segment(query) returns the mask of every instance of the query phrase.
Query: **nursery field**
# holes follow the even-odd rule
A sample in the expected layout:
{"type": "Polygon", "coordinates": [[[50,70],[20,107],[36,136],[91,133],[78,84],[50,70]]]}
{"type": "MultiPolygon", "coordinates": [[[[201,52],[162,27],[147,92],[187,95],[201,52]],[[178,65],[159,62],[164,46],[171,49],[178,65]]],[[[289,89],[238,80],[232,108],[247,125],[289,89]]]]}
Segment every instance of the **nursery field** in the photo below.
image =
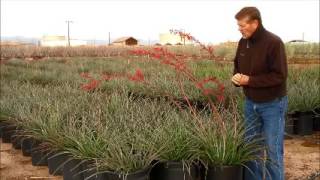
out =
{"type": "MultiPolygon", "coordinates": [[[[18,46],[11,46],[2,44],[1,49],[1,60],[7,60],[12,58],[29,59],[41,59],[49,57],[61,57],[65,58],[72,57],[103,57],[126,56],[130,55],[129,51],[135,48],[128,46],[107,46],[103,45],[99,46],[59,47],[44,47],[32,45],[18,46]]],[[[205,45],[195,39],[192,40],[195,41],[195,45],[175,46],[140,46],[138,47],[147,50],[151,49],[154,47],[164,47],[174,53],[180,55],[185,55],[200,60],[209,58],[221,61],[232,61],[235,55],[237,42],[227,42],[216,45],[205,45]]],[[[319,58],[319,43],[307,43],[297,44],[285,43],[286,53],[289,63],[320,63],[319,58]]],[[[188,39],[188,34],[182,34],[179,36],[187,36],[188,39]]]]}
{"type": "MultiPolygon", "coordinates": [[[[69,175],[75,179],[119,179],[138,180],[146,179],[167,180],[192,179],[217,179],[230,176],[232,180],[242,179],[243,169],[247,161],[256,161],[263,164],[270,162],[257,156],[257,152],[266,150],[258,144],[264,140],[258,137],[246,138],[244,134],[246,129],[243,125],[243,94],[240,88],[234,86],[230,81],[233,65],[209,59],[195,60],[171,54],[159,47],[155,51],[137,50],[125,56],[95,57],[59,57],[28,61],[24,59],[12,58],[1,65],[0,108],[2,128],[0,128],[2,135],[0,176],[9,178],[10,161],[3,163],[4,156],[23,157],[18,149],[22,148],[23,156],[39,160],[24,159],[35,165],[49,165],[50,179],[58,179],[69,175]],[[57,162],[58,166],[50,166],[57,162]],[[12,142],[12,147],[6,143],[12,142]]],[[[289,76],[287,82],[289,103],[286,124],[285,163],[287,179],[315,179],[320,174],[320,139],[319,135],[320,91],[320,64],[306,64],[304,65],[289,65],[289,76]]],[[[49,177],[47,172],[31,175],[27,169],[25,179],[33,177],[49,177]]]]}

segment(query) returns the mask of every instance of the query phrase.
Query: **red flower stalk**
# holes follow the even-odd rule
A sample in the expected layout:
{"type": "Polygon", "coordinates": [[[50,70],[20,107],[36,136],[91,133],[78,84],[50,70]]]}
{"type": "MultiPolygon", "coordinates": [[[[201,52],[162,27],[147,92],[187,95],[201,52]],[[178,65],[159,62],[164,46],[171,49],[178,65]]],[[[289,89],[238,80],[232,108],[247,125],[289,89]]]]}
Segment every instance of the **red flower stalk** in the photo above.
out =
{"type": "Polygon", "coordinates": [[[175,69],[179,71],[180,70],[186,69],[186,65],[185,62],[176,62],[178,63],[174,64],[175,69]]]}
{"type": "Polygon", "coordinates": [[[86,91],[91,91],[95,89],[100,85],[101,81],[99,80],[92,79],[89,83],[85,84],[82,85],[81,88],[86,91]]]}
{"type": "Polygon", "coordinates": [[[152,52],[151,57],[157,59],[161,59],[162,55],[161,54],[153,53],[152,52]]]}
{"type": "Polygon", "coordinates": [[[222,95],[217,95],[216,97],[219,102],[224,102],[224,96],[222,95]]]}
{"type": "Polygon", "coordinates": [[[202,91],[204,95],[210,96],[208,95],[213,95],[217,98],[219,102],[222,102],[224,98],[223,99],[224,89],[225,88],[223,84],[219,82],[216,78],[212,77],[208,77],[210,78],[206,78],[196,83],[196,87],[202,91]],[[214,90],[213,88],[205,88],[205,85],[209,83],[213,83],[216,84],[217,88],[216,89],[218,90],[214,90]]]}
{"type": "Polygon", "coordinates": [[[198,87],[200,89],[204,88],[204,85],[210,82],[218,84],[219,83],[217,79],[214,77],[209,77],[207,78],[206,78],[196,83],[196,87],[198,87]]]}
{"type": "Polygon", "coordinates": [[[144,82],[144,76],[141,70],[139,69],[137,69],[134,75],[128,75],[128,77],[131,81],[144,82]]]}
{"type": "Polygon", "coordinates": [[[153,48],[155,51],[163,51],[163,48],[161,47],[157,47],[153,48]]]}
{"type": "Polygon", "coordinates": [[[178,34],[181,38],[182,39],[186,39],[194,42],[199,45],[200,45],[201,49],[206,50],[209,54],[212,59],[214,57],[213,50],[214,50],[212,46],[207,46],[202,43],[197,39],[189,34],[190,33],[185,33],[179,30],[176,30],[172,29],[171,28],[170,33],[174,34],[178,34]]]}
{"type": "MultiPolygon", "coordinates": [[[[176,72],[180,74],[184,77],[186,77],[195,84],[197,88],[201,90],[203,94],[209,98],[214,95],[219,102],[223,101],[224,87],[225,86],[216,79],[217,78],[212,77],[206,78],[202,80],[198,81],[194,76],[192,72],[187,66],[186,59],[185,61],[186,56],[178,56],[175,54],[167,51],[167,49],[156,47],[158,48],[153,48],[153,52],[152,50],[146,50],[142,51],[138,50],[132,51],[136,53],[137,52],[144,55],[148,55],[152,57],[156,57],[156,59],[160,60],[160,63],[165,64],[173,68],[176,72]],[[216,86],[216,88],[205,88],[205,85],[209,83],[214,83],[216,86]]],[[[139,80],[139,73],[141,73],[141,70],[138,70],[134,76],[130,76],[131,81],[132,80],[137,81],[139,80]]],[[[212,52],[212,47],[208,47],[208,51],[212,52]]],[[[188,38],[194,38],[188,34],[187,33],[188,38]]],[[[185,93],[183,93],[186,99],[185,93]]],[[[211,99],[210,102],[211,104],[211,99]]]]}

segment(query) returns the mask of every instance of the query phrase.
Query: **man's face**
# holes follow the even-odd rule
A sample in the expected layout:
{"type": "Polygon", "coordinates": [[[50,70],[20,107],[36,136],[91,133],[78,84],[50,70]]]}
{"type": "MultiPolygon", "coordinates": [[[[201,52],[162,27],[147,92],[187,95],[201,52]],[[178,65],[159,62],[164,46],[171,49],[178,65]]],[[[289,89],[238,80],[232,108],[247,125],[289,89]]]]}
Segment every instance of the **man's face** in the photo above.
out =
{"type": "Polygon", "coordinates": [[[238,27],[239,30],[242,35],[243,38],[246,39],[250,38],[257,28],[258,26],[258,21],[256,20],[251,20],[247,17],[246,17],[244,18],[243,18],[237,21],[238,27]]]}

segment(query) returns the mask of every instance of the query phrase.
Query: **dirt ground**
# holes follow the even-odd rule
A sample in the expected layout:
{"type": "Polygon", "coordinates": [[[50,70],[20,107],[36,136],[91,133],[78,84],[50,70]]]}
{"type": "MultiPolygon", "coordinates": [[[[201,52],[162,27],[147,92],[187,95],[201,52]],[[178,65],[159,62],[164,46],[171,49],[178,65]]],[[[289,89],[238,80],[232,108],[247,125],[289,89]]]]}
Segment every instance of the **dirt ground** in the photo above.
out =
{"type": "Polygon", "coordinates": [[[320,132],[309,136],[300,137],[298,136],[285,140],[284,154],[285,174],[287,180],[320,180],[320,132]]]}
{"type": "Polygon", "coordinates": [[[1,141],[0,148],[0,180],[63,180],[63,177],[59,176],[53,176],[49,175],[48,169],[47,166],[32,166],[31,157],[27,157],[23,156],[21,150],[17,150],[12,147],[12,144],[6,143],[2,143],[2,139],[1,141]]]}
{"type": "MultiPolygon", "coordinates": [[[[320,132],[311,136],[299,137],[298,136],[291,139],[285,139],[285,161],[285,172],[286,180],[320,180],[320,132]]],[[[21,151],[13,149],[11,144],[4,143],[3,144],[1,140],[0,149],[0,180],[60,180],[64,179],[60,176],[53,176],[49,175],[47,167],[40,167],[32,166],[31,161],[31,157],[23,157],[21,151]]]]}

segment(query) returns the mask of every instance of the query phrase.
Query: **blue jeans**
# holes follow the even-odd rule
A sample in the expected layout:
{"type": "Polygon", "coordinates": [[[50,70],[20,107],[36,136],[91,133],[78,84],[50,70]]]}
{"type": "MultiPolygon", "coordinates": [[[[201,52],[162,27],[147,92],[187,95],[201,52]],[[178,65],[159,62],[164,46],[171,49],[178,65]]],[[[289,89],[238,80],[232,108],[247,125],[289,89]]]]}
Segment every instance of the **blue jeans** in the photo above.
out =
{"type": "MultiPolygon", "coordinates": [[[[287,109],[288,104],[288,100],[287,96],[285,96],[268,102],[258,103],[246,98],[245,105],[245,116],[246,136],[248,139],[255,138],[259,136],[263,138],[262,144],[266,149],[267,161],[264,163],[256,161],[249,162],[245,165],[251,170],[245,169],[245,180],[262,180],[264,176],[266,180],[284,180],[283,150],[284,131],[285,121],[285,116],[287,109]]],[[[264,152],[259,152],[260,157],[264,159],[264,152]]]]}

